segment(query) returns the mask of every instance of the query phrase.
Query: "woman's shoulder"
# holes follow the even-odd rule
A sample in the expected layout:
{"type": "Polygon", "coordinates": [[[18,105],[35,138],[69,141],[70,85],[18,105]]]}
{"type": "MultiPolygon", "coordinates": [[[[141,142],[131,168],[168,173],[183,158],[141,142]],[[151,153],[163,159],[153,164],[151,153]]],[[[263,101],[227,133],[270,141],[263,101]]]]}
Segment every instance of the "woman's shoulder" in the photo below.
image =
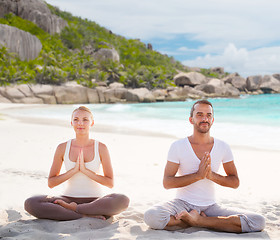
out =
{"type": "Polygon", "coordinates": [[[60,143],[57,147],[57,150],[55,151],[60,152],[64,154],[66,148],[67,142],[62,142],[64,143],[60,143]]]}
{"type": "Polygon", "coordinates": [[[93,139],[95,143],[96,141],[98,144],[99,151],[103,151],[107,150],[107,148],[106,144],[103,143],[97,140],[93,139]]]}

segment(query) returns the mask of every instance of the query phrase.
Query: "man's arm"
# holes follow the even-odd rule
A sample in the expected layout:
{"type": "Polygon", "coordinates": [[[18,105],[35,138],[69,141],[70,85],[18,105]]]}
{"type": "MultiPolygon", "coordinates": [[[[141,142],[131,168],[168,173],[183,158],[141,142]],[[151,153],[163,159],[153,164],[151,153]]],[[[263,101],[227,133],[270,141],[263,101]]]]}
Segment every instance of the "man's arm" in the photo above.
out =
{"type": "Polygon", "coordinates": [[[179,164],[168,161],[166,165],[164,174],[163,183],[164,188],[168,189],[173,188],[177,188],[184,187],[200,180],[205,178],[209,173],[211,169],[210,164],[210,159],[209,155],[205,155],[205,156],[201,161],[198,171],[194,173],[185,175],[183,176],[175,176],[178,170],[179,166],[179,164]]]}
{"type": "Polygon", "coordinates": [[[234,188],[238,188],[239,184],[239,180],[236,167],[233,160],[229,162],[223,164],[223,165],[225,172],[227,176],[223,176],[217,173],[210,171],[209,170],[209,174],[207,176],[208,179],[222,186],[234,188]]]}

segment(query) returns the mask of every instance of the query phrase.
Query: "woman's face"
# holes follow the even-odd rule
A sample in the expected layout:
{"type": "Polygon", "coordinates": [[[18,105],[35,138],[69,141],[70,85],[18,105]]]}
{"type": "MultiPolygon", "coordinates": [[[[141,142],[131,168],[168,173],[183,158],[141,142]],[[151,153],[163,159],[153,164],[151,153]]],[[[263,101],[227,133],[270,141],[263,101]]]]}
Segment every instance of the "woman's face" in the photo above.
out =
{"type": "Polygon", "coordinates": [[[94,122],[90,113],[86,111],[80,110],[78,110],[74,112],[72,116],[71,124],[73,127],[76,133],[84,134],[89,132],[90,127],[93,126],[94,122]]]}

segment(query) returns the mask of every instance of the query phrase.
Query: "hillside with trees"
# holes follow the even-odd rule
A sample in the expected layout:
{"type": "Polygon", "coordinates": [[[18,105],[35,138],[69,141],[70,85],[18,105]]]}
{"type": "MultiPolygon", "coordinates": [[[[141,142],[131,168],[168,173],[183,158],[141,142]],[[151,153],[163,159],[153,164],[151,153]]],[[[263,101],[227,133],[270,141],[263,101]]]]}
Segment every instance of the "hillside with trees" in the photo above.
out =
{"type": "Polygon", "coordinates": [[[12,13],[7,14],[2,18],[0,18],[0,24],[3,24],[15,27],[36,36],[42,42],[42,49],[38,57],[33,60],[22,60],[14,53],[10,53],[6,47],[1,46],[0,51],[0,85],[7,85],[14,83],[30,83],[53,84],[58,85],[68,81],[77,81],[78,83],[88,87],[93,87],[98,82],[104,82],[108,84],[114,82],[119,82],[130,88],[145,87],[149,89],[158,88],[165,88],[173,84],[172,80],[177,71],[186,69],[181,63],[168,56],[148,48],[141,40],[130,39],[114,34],[109,30],[92,21],[75,17],[71,14],[60,10],[56,7],[46,4],[52,13],[64,19],[68,24],[60,33],[51,34],[45,31],[32,22],[21,18],[12,13]],[[119,56],[119,61],[108,59],[104,60],[95,57],[99,49],[114,49],[119,56]]]}

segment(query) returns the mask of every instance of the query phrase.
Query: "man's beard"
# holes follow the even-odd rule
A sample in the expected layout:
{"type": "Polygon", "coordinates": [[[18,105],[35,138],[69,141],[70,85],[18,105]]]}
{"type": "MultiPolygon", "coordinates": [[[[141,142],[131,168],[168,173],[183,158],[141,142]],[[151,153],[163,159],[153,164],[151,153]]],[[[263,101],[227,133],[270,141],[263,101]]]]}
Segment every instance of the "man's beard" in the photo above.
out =
{"type": "Polygon", "coordinates": [[[195,127],[198,132],[203,133],[208,133],[211,127],[210,123],[208,122],[200,122],[199,124],[195,124],[195,127]],[[208,124],[208,128],[201,128],[200,125],[204,124],[207,123],[208,124]]]}

